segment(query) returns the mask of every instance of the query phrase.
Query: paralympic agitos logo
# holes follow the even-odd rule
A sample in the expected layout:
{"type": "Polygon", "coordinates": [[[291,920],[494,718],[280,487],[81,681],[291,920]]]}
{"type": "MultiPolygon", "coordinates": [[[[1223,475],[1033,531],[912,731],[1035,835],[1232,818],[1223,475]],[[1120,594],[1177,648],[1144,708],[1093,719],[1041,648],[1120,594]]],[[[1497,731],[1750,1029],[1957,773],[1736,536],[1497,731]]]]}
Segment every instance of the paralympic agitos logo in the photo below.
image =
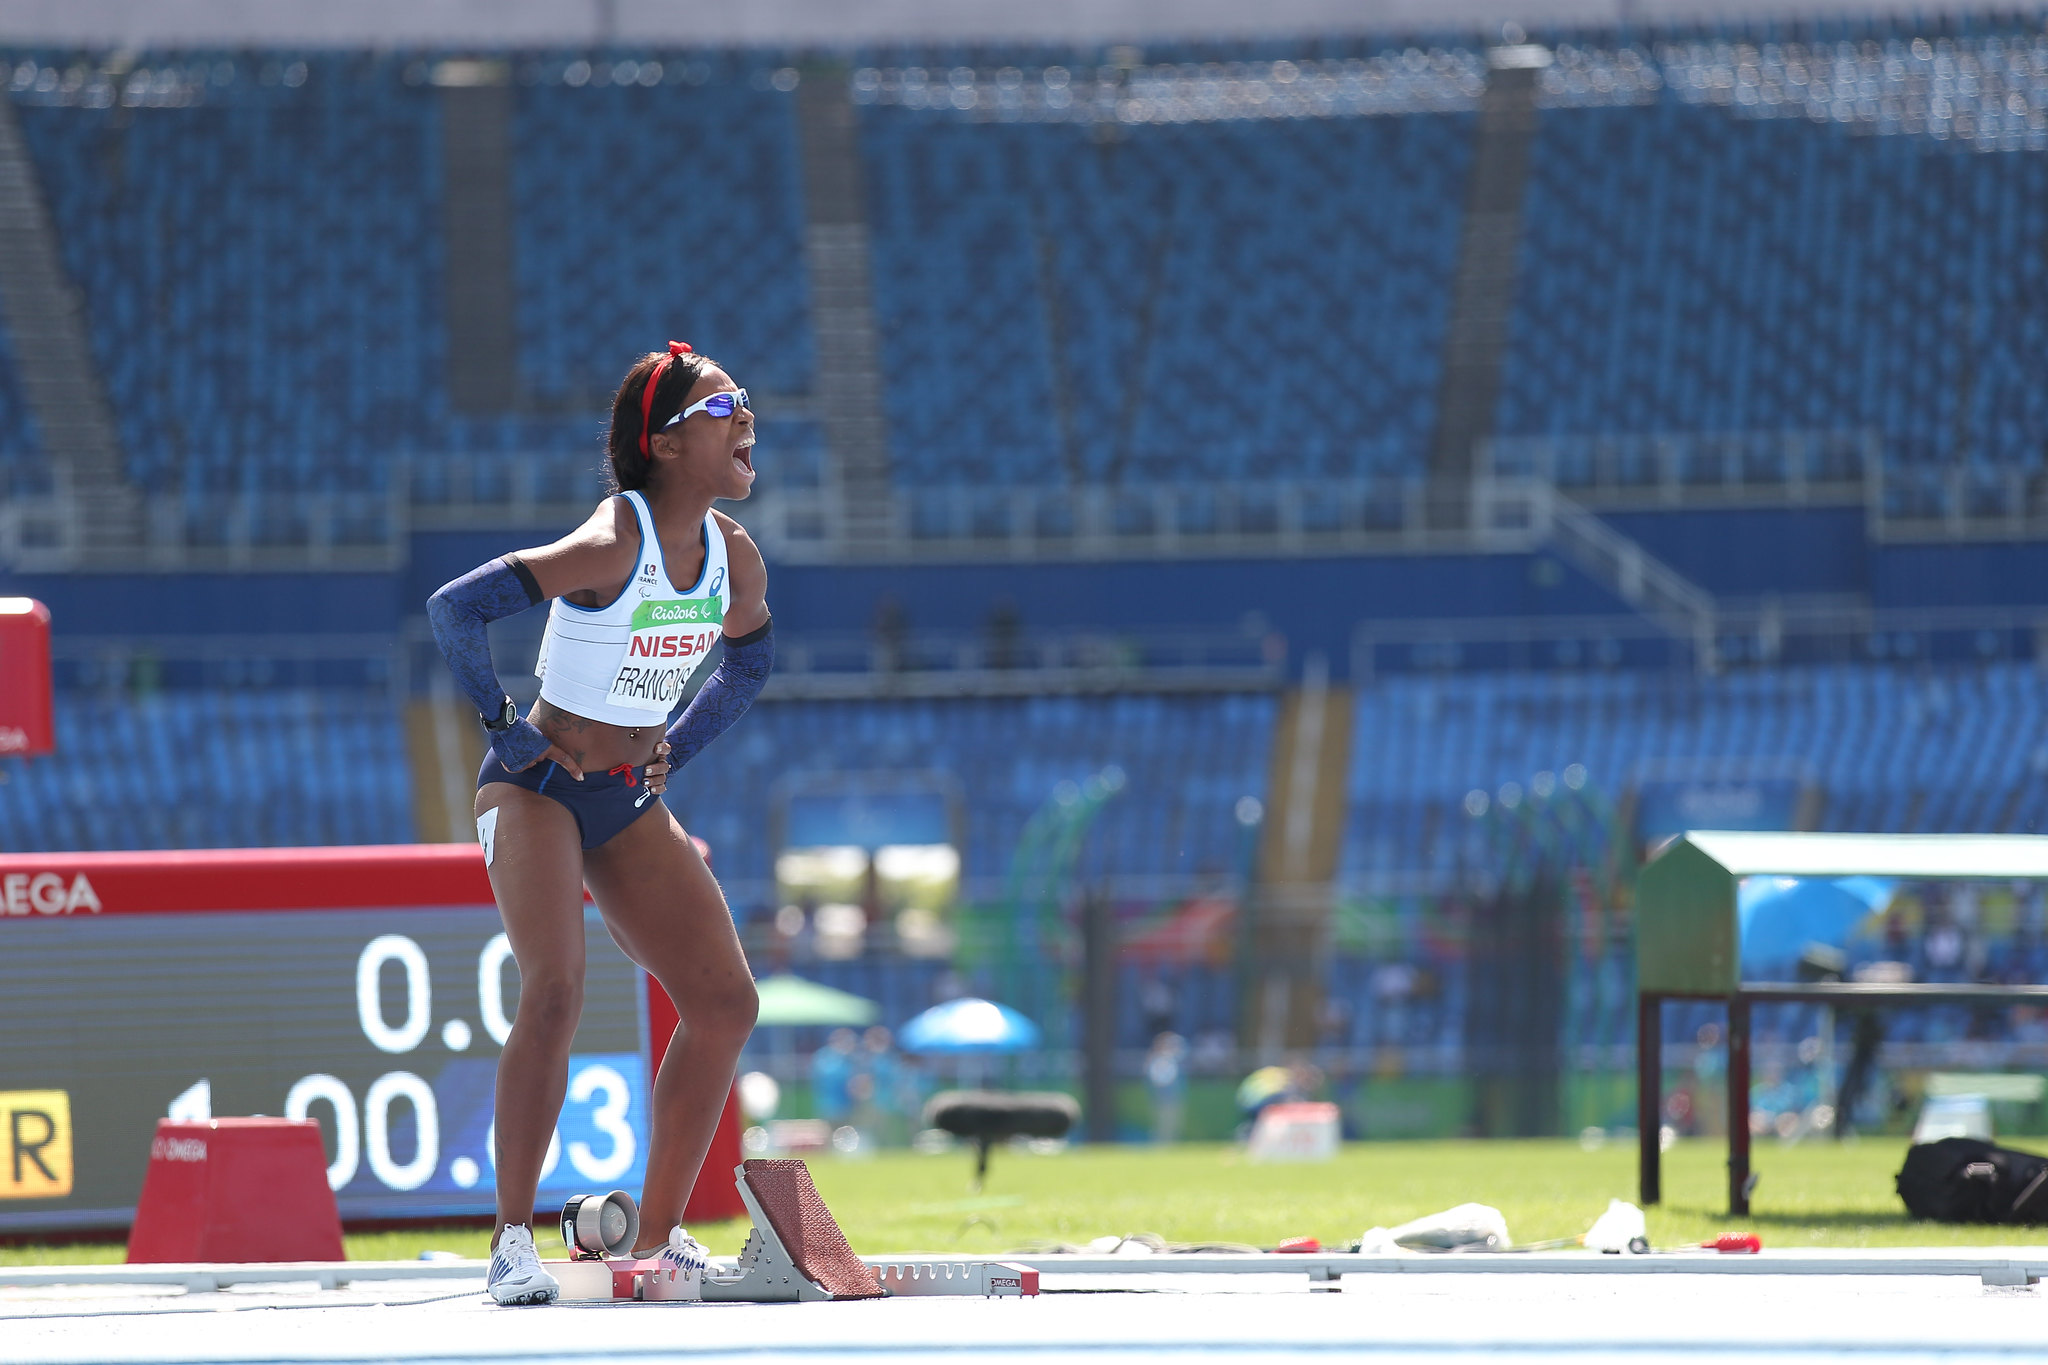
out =
{"type": "Polygon", "coordinates": [[[30,873],[14,872],[0,879],[0,910],[11,916],[25,916],[32,913],[51,916],[85,911],[96,914],[102,911],[102,902],[84,873],[78,873],[67,883],[60,873],[52,872],[30,873]]]}

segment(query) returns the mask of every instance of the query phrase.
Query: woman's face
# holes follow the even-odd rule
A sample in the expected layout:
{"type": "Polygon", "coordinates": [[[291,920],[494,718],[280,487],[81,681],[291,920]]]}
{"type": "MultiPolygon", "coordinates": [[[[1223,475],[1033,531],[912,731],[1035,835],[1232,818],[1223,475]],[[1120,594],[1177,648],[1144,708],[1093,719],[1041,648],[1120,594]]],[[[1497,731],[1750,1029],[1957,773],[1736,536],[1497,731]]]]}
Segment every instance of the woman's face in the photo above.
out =
{"type": "MultiPolygon", "coordinates": [[[[709,492],[714,499],[741,500],[748,496],[756,475],[750,459],[755,439],[753,412],[735,403],[729,416],[717,416],[702,410],[655,434],[649,445],[657,461],[665,463],[662,479],[680,479],[686,486],[709,492]]],[[[738,387],[722,369],[710,366],[701,374],[681,405],[684,411],[715,394],[737,392],[738,387]]]]}

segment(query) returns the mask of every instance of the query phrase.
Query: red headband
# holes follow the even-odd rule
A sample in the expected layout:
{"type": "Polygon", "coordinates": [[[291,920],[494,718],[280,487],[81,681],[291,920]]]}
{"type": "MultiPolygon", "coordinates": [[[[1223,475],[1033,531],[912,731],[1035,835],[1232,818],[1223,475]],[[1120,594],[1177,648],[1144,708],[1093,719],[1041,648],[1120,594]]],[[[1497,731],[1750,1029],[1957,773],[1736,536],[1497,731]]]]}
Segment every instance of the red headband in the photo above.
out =
{"type": "Polygon", "coordinates": [[[692,349],[690,344],[671,340],[668,344],[668,355],[658,361],[651,372],[643,390],[642,403],[643,430],[638,442],[642,455],[651,455],[650,436],[651,409],[658,384],[673,361],[679,356],[690,353],[692,349]]]}

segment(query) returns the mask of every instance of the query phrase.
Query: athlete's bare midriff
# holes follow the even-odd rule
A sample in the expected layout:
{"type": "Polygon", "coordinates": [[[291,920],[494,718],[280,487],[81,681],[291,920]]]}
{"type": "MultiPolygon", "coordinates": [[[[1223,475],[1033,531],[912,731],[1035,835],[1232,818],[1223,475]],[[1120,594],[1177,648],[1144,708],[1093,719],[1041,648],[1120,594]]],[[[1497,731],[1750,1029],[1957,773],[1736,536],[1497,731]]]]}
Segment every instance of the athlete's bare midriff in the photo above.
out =
{"type": "Polygon", "coordinates": [[[565,710],[543,699],[536,701],[527,718],[587,773],[604,772],[623,763],[641,767],[654,759],[654,747],[664,736],[667,717],[651,714],[643,726],[625,727],[591,719],[565,710]]]}

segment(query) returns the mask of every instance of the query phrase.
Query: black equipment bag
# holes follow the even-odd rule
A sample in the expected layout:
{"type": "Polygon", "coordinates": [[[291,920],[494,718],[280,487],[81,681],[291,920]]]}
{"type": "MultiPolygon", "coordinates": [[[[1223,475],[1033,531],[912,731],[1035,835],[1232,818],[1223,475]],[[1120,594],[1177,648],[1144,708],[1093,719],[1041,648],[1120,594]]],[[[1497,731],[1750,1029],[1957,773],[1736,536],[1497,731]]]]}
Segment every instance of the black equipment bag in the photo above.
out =
{"type": "Polygon", "coordinates": [[[1910,1147],[1894,1185],[1909,1212],[1916,1218],[1952,1223],[2027,1224],[2048,1223],[2048,1157],[1999,1147],[1976,1138],[1952,1137],[1910,1147]]]}

